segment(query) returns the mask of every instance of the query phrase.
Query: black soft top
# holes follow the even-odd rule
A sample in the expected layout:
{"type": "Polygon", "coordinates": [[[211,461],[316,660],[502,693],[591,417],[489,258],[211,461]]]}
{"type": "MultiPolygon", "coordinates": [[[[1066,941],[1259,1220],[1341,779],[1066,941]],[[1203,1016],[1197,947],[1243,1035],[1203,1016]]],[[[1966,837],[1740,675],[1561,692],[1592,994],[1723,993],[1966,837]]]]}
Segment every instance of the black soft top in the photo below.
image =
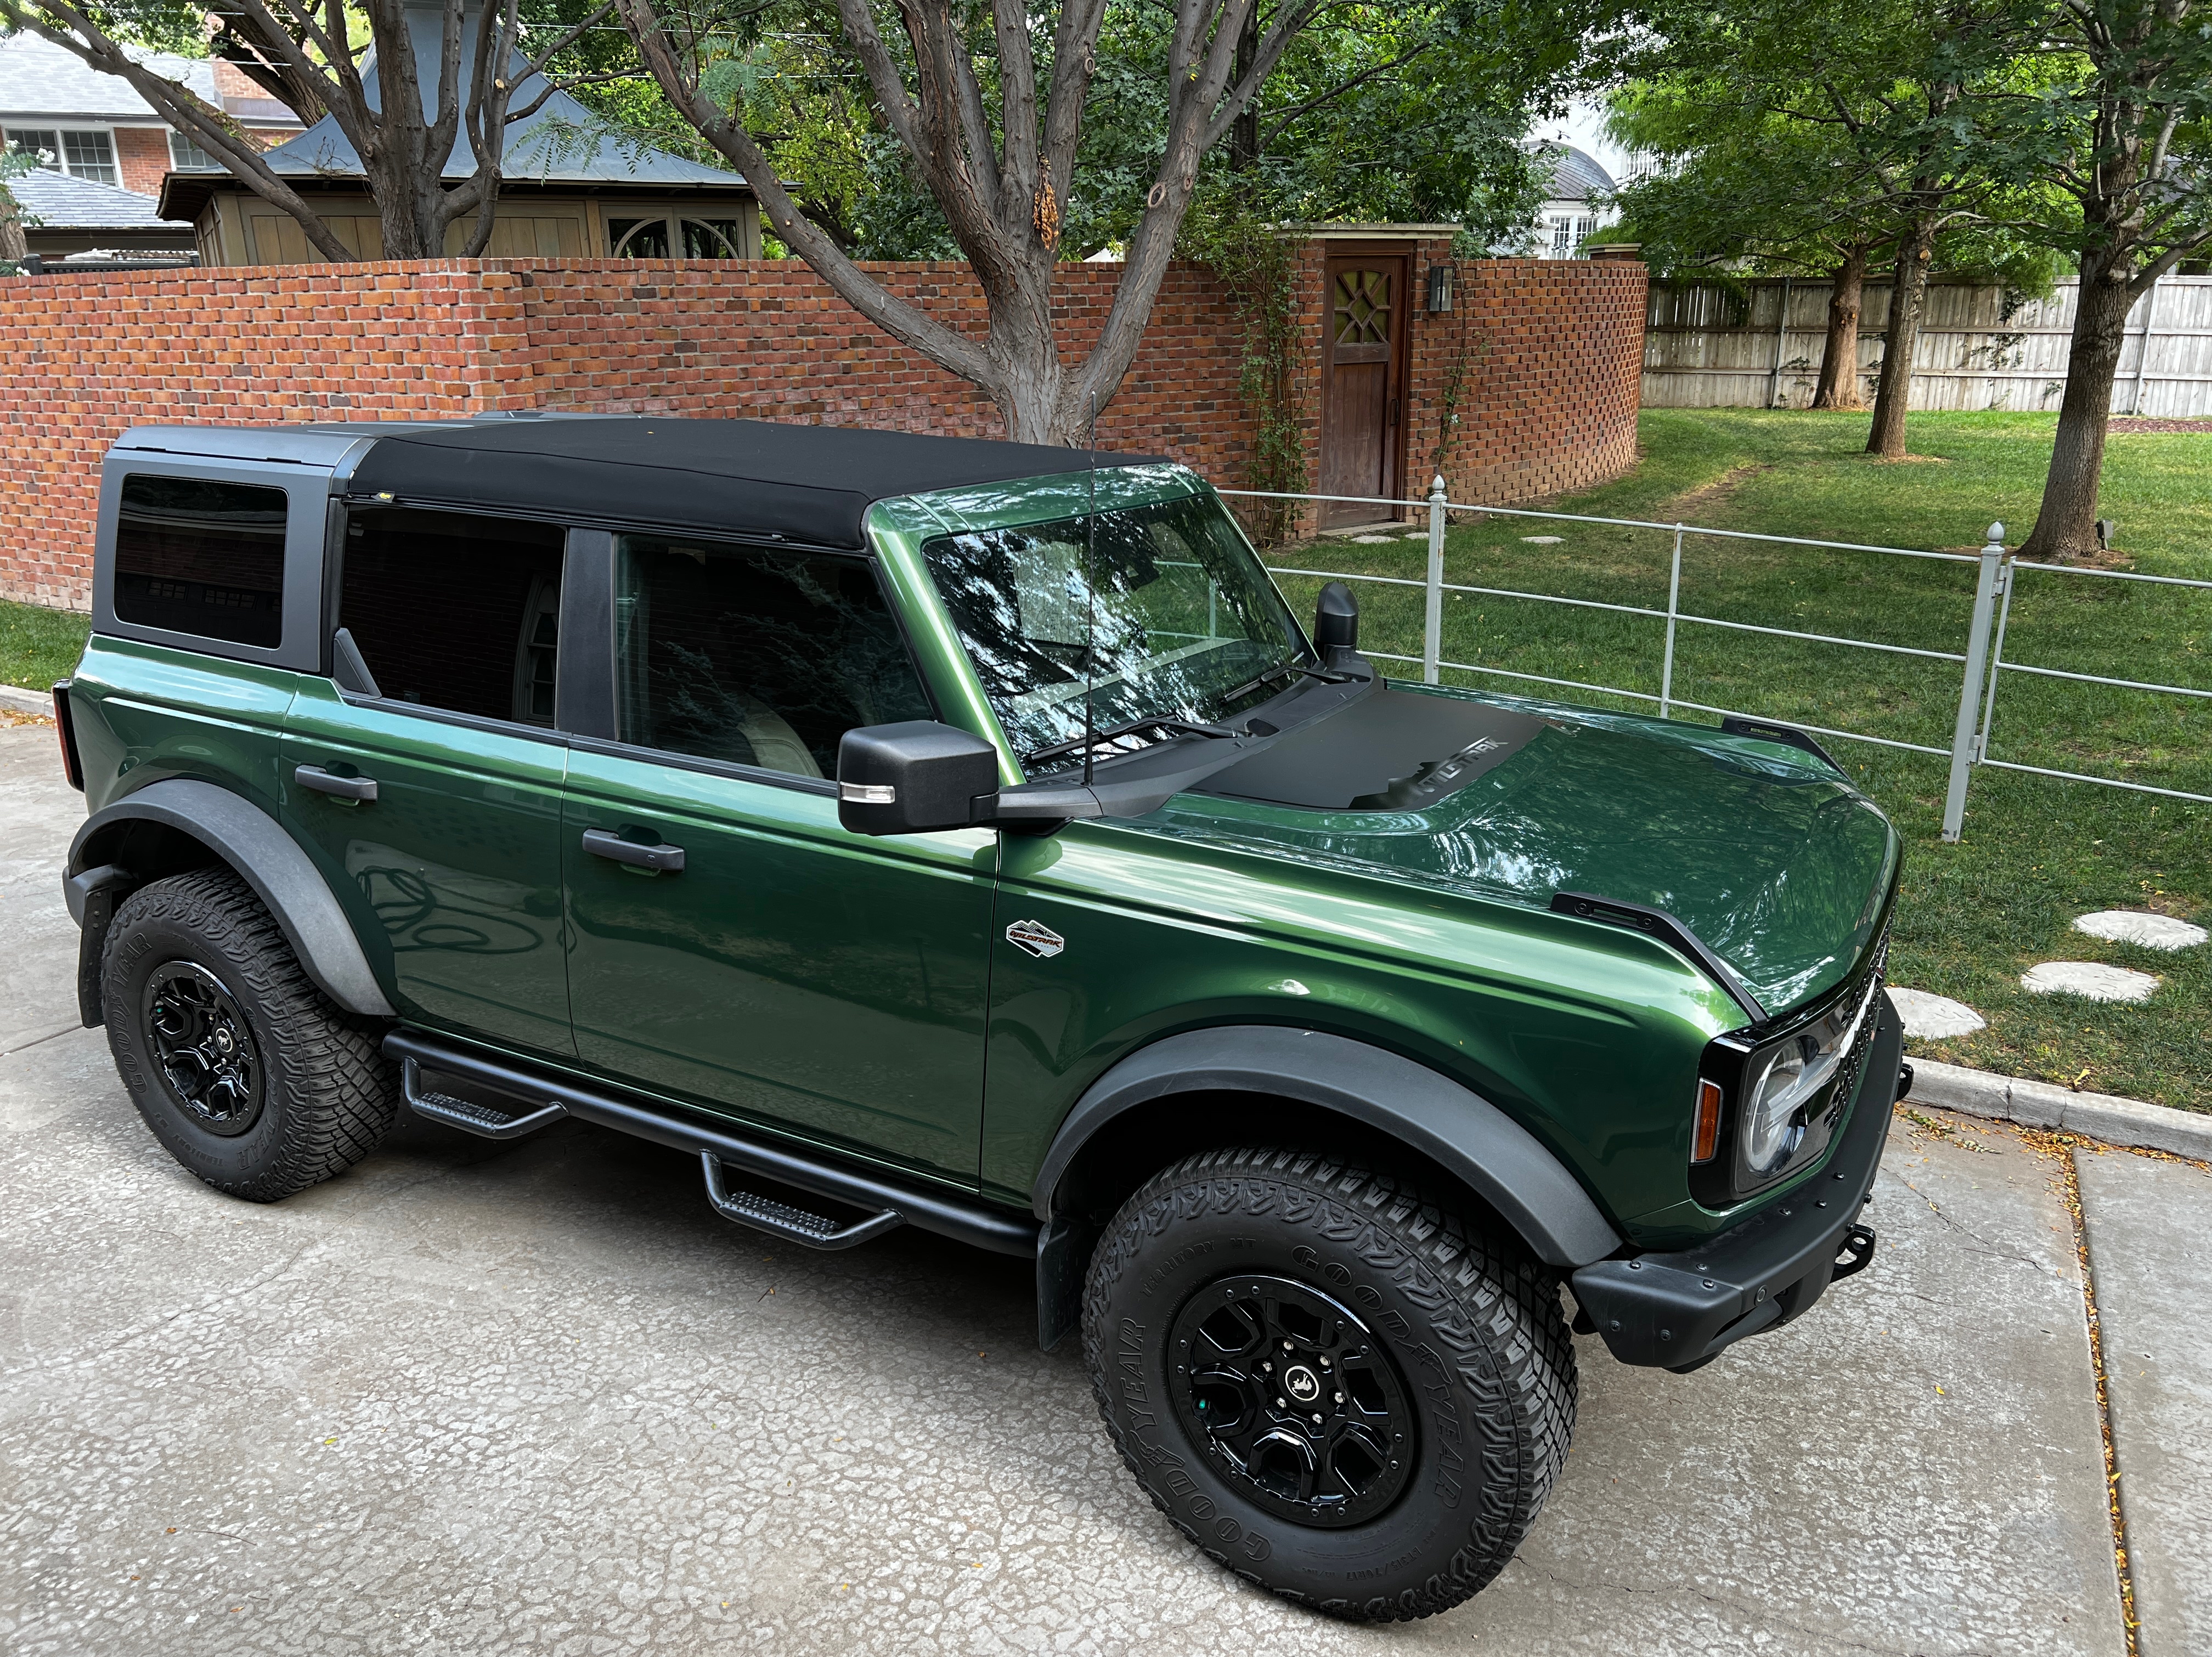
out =
{"type": "Polygon", "coordinates": [[[353,470],[347,494],[588,520],[617,520],[723,531],[743,530],[831,548],[864,548],[863,519],[877,501],[949,489],[1152,462],[1156,458],[1023,444],[750,420],[608,417],[510,421],[441,428],[421,427],[379,435],[353,470]]]}

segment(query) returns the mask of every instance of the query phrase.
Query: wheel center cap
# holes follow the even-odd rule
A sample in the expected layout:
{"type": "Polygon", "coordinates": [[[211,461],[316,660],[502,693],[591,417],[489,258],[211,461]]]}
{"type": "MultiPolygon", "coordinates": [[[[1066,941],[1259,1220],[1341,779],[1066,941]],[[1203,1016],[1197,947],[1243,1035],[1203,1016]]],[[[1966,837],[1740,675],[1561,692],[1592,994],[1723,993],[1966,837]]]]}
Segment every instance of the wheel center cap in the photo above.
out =
{"type": "Polygon", "coordinates": [[[1286,1394],[1302,1403],[1310,1403],[1320,1396],[1322,1385],[1319,1376],[1310,1368],[1302,1364],[1291,1366],[1284,1371],[1282,1379],[1286,1394]]]}

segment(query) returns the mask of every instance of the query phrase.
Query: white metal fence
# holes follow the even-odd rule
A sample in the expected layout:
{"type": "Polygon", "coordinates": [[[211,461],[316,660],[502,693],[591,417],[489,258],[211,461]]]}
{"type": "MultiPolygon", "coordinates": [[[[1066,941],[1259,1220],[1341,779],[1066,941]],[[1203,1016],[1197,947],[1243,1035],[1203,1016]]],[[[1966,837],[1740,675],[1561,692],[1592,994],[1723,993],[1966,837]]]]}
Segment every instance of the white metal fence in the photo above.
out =
{"type": "Polygon", "coordinates": [[[1652,705],[1662,719],[1680,709],[1794,727],[1814,735],[1930,755],[1949,762],[1942,833],[1948,842],[1960,838],[1973,770],[1981,766],[2212,804],[2212,795],[1999,759],[1992,752],[2000,680],[2008,673],[2165,695],[2212,701],[2212,689],[2081,672],[2005,659],[2006,633],[2019,576],[2122,581],[2212,592],[2212,581],[2021,561],[2002,544],[2003,525],[1993,523],[1979,554],[1929,551],[1451,501],[1439,476],[1425,501],[1224,489],[1224,496],[1426,509],[1427,567],[1425,580],[1271,563],[1273,574],[1421,590],[1425,597],[1422,652],[1419,657],[1365,649],[1370,659],[1419,665],[1424,683],[1437,683],[1443,670],[1608,695],[1652,705]],[[1975,572],[1971,618],[1959,651],[1933,650],[1710,616],[1685,610],[1680,603],[1685,543],[1700,539],[1736,541],[1973,566],[1975,572]],[[1678,632],[1684,627],[1710,628],[1954,664],[1962,674],[1950,744],[1943,747],[1686,700],[1674,692],[1678,632]],[[1451,513],[1654,531],[1672,537],[1668,602],[1664,609],[1445,580],[1445,529],[1451,513]],[[1445,593],[1523,600],[1636,616],[1664,625],[1664,641],[1658,693],[1449,659],[1442,655],[1445,593]]]}
{"type": "MultiPolygon", "coordinates": [[[[1833,284],[1825,281],[1763,279],[1730,287],[1712,283],[1654,284],[1649,298],[1641,398],[1644,407],[1809,407],[1826,351],[1826,311],[1833,284]]],[[[1908,407],[1917,410],[2055,410],[2063,398],[2079,281],[2067,277],[2045,299],[2027,299],[1998,287],[1938,281],[1929,286],[1908,407]]],[[[2212,415],[2212,276],[2168,276],[2137,302],[2128,318],[2112,404],[2115,414],[2176,417],[2212,415]]],[[[1891,284],[1870,281],[1863,288],[1857,363],[1863,398],[1870,403],[1883,351],[1891,284]]]]}

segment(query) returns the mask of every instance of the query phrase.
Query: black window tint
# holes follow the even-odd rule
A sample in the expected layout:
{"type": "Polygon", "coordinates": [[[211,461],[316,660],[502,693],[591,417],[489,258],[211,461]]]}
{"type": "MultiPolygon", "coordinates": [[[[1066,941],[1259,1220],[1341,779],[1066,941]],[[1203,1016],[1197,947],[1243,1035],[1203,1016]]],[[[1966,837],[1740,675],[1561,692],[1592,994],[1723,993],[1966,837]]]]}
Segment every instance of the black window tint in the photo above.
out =
{"type": "Polygon", "coordinates": [[[933,716],[898,626],[867,561],[631,536],[620,543],[617,610],[620,737],[627,743],[809,777],[834,777],[838,743],[847,729],[933,716]]]}
{"type": "Polygon", "coordinates": [[[114,606],[118,621],[255,646],[275,647],[280,643],[288,496],[280,488],[139,474],[123,480],[117,528],[114,606]]]}
{"type": "Polygon", "coordinates": [[[359,513],[349,522],[344,549],[338,624],[349,628],[384,697],[477,716],[547,726],[553,725],[559,596],[564,532],[557,526],[452,513],[387,508],[359,513]]]}

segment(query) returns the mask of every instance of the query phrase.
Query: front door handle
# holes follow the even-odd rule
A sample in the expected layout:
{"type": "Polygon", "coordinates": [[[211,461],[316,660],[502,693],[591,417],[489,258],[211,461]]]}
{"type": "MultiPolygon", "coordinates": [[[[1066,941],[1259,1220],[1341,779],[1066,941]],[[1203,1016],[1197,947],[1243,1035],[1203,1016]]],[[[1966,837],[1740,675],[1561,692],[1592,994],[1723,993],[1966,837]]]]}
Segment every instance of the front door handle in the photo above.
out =
{"type": "Polygon", "coordinates": [[[312,764],[301,764],[295,768],[293,780],[302,788],[356,803],[374,803],[380,797],[376,780],[368,777],[339,775],[312,764]]]}
{"type": "Polygon", "coordinates": [[[686,865],[684,848],[668,844],[644,845],[624,839],[611,831],[596,828],[585,830],[581,837],[582,847],[589,853],[622,864],[657,872],[680,873],[686,865]]]}

